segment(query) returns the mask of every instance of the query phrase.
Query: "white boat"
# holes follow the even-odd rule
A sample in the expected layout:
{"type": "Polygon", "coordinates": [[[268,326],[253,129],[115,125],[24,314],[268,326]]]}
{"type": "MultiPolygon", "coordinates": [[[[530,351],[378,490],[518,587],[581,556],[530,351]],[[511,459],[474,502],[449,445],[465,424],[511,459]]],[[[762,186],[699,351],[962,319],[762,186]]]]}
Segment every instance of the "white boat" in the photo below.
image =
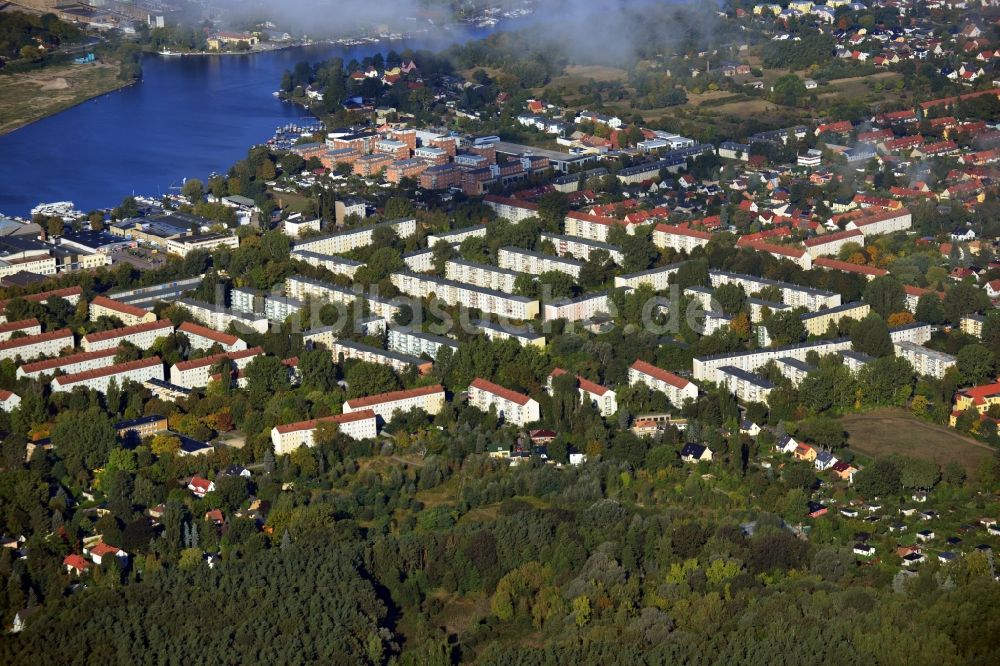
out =
{"type": "Polygon", "coordinates": [[[180,56],[184,54],[179,52],[175,52],[165,49],[158,52],[159,56],[170,57],[180,56]]]}

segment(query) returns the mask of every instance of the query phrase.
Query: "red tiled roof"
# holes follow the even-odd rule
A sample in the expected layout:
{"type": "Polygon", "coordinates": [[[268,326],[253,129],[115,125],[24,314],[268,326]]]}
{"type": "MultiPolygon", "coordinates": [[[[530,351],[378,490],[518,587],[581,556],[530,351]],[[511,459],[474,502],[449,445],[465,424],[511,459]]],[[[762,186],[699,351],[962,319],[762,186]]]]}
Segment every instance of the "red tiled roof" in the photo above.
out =
{"type": "Polygon", "coordinates": [[[801,258],[805,254],[805,250],[789,246],[784,246],[762,241],[751,241],[744,246],[764,252],[797,258],[801,258]]]}
{"type": "Polygon", "coordinates": [[[884,269],[870,266],[860,265],[829,258],[818,258],[813,261],[813,265],[818,267],[862,274],[877,276],[887,275],[888,271],[884,269]]]}
{"type": "MultiPolygon", "coordinates": [[[[52,297],[57,297],[64,298],[74,296],[81,296],[83,292],[82,287],[78,286],[42,292],[34,294],[23,296],[24,300],[31,302],[42,302],[52,297]]],[[[2,311],[12,299],[0,301],[0,311],[2,311]]]]}
{"type": "Polygon", "coordinates": [[[69,566],[79,571],[84,571],[89,568],[89,564],[80,554],[73,553],[65,557],[63,561],[63,566],[69,566]]]}
{"type": "Polygon", "coordinates": [[[39,321],[35,318],[28,319],[0,324],[0,333],[12,332],[40,325],[39,321]]]}
{"type": "Polygon", "coordinates": [[[315,429],[320,423],[327,422],[338,424],[349,423],[367,419],[371,419],[375,418],[375,413],[371,410],[364,410],[362,411],[330,416],[305,421],[275,426],[278,433],[285,434],[291,432],[315,429]]]}
{"type": "Polygon", "coordinates": [[[199,476],[193,476],[190,481],[188,485],[201,490],[207,491],[210,486],[212,482],[209,480],[199,476]]]}
{"type": "Polygon", "coordinates": [[[106,331],[88,334],[84,338],[87,342],[91,343],[152,331],[168,328],[173,329],[173,325],[171,321],[167,320],[156,320],[156,321],[118,328],[106,331]]]}
{"type": "Polygon", "coordinates": [[[526,405],[531,399],[530,397],[481,378],[475,378],[470,385],[470,388],[474,388],[491,393],[503,399],[522,405],[526,405]]]}
{"type": "Polygon", "coordinates": [[[352,409],[356,409],[411,398],[439,393],[443,393],[444,389],[442,385],[434,385],[406,390],[401,390],[383,393],[365,397],[348,400],[347,403],[352,409]]]}
{"type": "Polygon", "coordinates": [[[113,357],[118,353],[118,348],[107,349],[89,352],[84,352],[56,358],[48,359],[20,366],[25,373],[40,372],[61,367],[72,364],[107,357],[113,357]]]}
{"type": "Polygon", "coordinates": [[[232,345],[239,341],[239,337],[228,334],[194,323],[185,321],[178,327],[178,331],[207,338],[218,342],[225,345],[232,345]]]}
{"type": "Polygon", "coordinates": [[[113,365],[103,368],[95,369],[73,374],[64,375],[57,377],[54,381],[58,382],[60,386],[76,383],[87,380],[126,372],[162,364],[161,359],[157,356],[113,365]]]}
{"type": "Polygon", "coordinates": [[[486,195],[483,200],[487,203],[493,203],[527,209],[537,212],[538,206],[535,204],[513,198],[497,196],[498,195],[486,195]]]}
{"type": "Polygon", "coordinates": [[[96,555],[102,557],[106,555],[117,555],[124,552],[120,548],[112,546],[103,542],[99,542],[89,549],[92,556],[96,555]]]}
{"type": "MultiPolygon", "coordinates": [[[[610,389],[577,375],[575,376],[579,387],[585,391],[594,395],[601,396],[605,395],[610,389]]],[[[555,377],[568,374],[566,370],[557,367],[550,372],[550,376],[555,377]]]]}
{"type": "Polygon", "coordinates": [[[960,391],[960,393],[972,399],[974,404],[978,405],[982,404],[985,398],[1000,394],[1000,382],[991,384],[976,386],[960,391]]]}
{"type": "Polygon", "coordinates": [[[693,237],[702,239],[711,240],[713,236],[711,233],[667,224],[657,224],[654,230],[658,232],[669,234],[693,237]]]}
{"type": "Polygon", "coordinates": [[[173,366],[180,371],[186,371],[195,368],[209,366],[220,360],[228,358],[230,360],[234,361],[249,357],[260,355],[263,351],[262,347],[258,346],[245,350],[230,352],[222,352],[197,359],[178,362],[173,366]]]}
{"type": "Polygon", "coordinates": [[[811,238],[804,241],[805,247],[814,247],[842,240],[846,238],[859,237],[863,238],[863,234],[858,230],[846,230],[830,233],[828,233],[811,238]]]}
{"type": "Polygon", "coordinates": [[[27,336],[0,342],[0,350],[16,349],[17,348],[34,344],[64,338],[68,338],[70,342],[69,346],[73,346],[74,335],[70,329],[62,329],[55,331],[51,331],[32,336],[27,336]]]}
{"type": "Polygon", "coordinates": [[[627,225],[627,223],[616,218],[591,215],[578,212],[571,212],[566,215],[567,218],[608,226],[617,225],[627,225]]]}
{"type": "Polygon", "coordinates": [[[642,360],[637,360],[632,364],[631,368],[669,384],[679,389],[683,389],[691,383],[687,380],[642,360]]]}
{"type": "Polygon", "coordinates": [[[5,402],[11,397],[15,395],[13,392],[4,389],[0,389],[0,402],[5,402]]]}
{"type": "Polygon", "coordinates": [[[150,313],[147,310],[102,296],[97,296],[91,301],[90,305],[94,305],[114,310],[137,317],[142,317],[150,313]]]}

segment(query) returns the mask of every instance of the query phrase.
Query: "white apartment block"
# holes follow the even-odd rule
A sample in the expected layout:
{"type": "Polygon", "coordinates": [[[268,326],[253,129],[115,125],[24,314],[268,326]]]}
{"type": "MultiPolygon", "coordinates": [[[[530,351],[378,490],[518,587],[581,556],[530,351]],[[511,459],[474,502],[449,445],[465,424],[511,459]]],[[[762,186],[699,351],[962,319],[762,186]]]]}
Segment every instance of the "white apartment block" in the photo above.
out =
{"type": "Polygon", "coordinates": [[[857,374],[862,368],[875,360],[875,358],[862,353],[851,350],[844,350],[839,352],[839,354],[844,364],[853,374],[857,374]]]}
{"type": "Polygon", "coordinates": [[[720,330],[727,329],[731,324],[733,317],[720,311],[713,311],[709,310],[704,312],[703,320],[700,331],[701,335],[709,336],[720,330]]]}
{"type": "Polygon", "coordinates": [[[242,371],[255,358],[263,354],[263,350],[260,346],[239,351],[215,354],[198,359],[183,361],[174,364],[170,369],[170,384],[188,389],[204,388],[210,383],[213,372],[213,366],[217,366],[220,362],[228,360],[238,371],[242,371]]]}
{"type": "Polygon", "coordinates": [[[518,273],[513,270],[457,259],[446,261],[445,268],[445,275],[446,279],[473,285],[479,287],[496,291],[513,292],[515,283],[518,273]]]}
{"type": "MultiPolygon", "coordinates": [[[[597,409],[604,418],[616,413],[618,408],[615,391],[591,381],[577,375],[576,379],[580,400],[590,404],[597,409]]],[[[548,375],[546,389],[550,395],[554,395],[554,378],[568,373],[562,368],[556,368],[548,375]]]]}
{"type": "Polygon", "coordinates": [[[903,208],[893,211],[880,211],[874,214],[861,216],[848,221],[846,228],[850,230],[859,230],[866,237],[908,230],[912,225],[912,215],[907,209],[903,208]]]}
{"type": "Polygon", "coordinates": [[[683,294],[686,297],[698,303],[702,309],[711,311],[719,307],[714,301],[714,291],[712,288],[695,285],[684,289],[683,294]]]}
{"type": "Polygon", "coordinates": [[[342,411],[345,415],[366,410],[372,410],[382,421],[387,423],[393,419],[396,414],[418,409],[430,415],[436,415],[441,411],[445,403],[445,391],[441,385],[436,385],[406,390],[394,391],[361,398],[356,398],[344,402],[342,411]]]}
{"type": "Polygon", "coordinates": [[[565,273],[575,278],[579,278],[580,272],[584,264],[578,261],[531,251],[525,249],[513,247],[505,247],[498,250],[498,265],[503,269],[514,272],[514,274],[523,273],[534,275],[539,275],[546,272],[555,271],[565,273]]]}
{"type": "Polygon", "coordinates": [[[407,272],[396,272],[391,275],[391,282],[402,292],[410,296],[424,299],[434,295],[443,302],[449,305],[460,305],[470,308],[475,308],[485,313],[496,314],[520,320],[532,319],[539,314],[539,304],[537,300],[449,280],[407,272]]]}
{"type": "Polygon", "coordinates": [[[302,249],[295,249],[290,254],[290,259],[301,261],[315,267],[321,267],[326,269],[335,274],[344,275],[348,277],[353,278],[358,270],[364,265],[363,262],[335,255],[321,254],[313,251],[302,249]]]}
{"type": "Polygon", "coordinates": [[[501,197],[493,195],[487,195],[483,200],[484,203],[495,211],[498,217],[509,220],[516,223],[531,218],[537,217],[538,214],[537,205],[516,199],[501,197]]]}
{"type": "Polygon", "coordinates": [[[26,360],[41,357],[58,356],[62,350],[74,347],[75,343],[74,335],[70,329],[62,329],[35,335],[10,339],[0,343],[0,360],[21,358],[26,360]]]}
{"type": "Polygon", "coordinates": [[[18,380],[25,377],[34,379],[47,375],[54,375],[58,372],[62,374],[74,374],[106,367],[113,364],[113,360],[119,351],[116,347],[92,352],[85,352],[43,360],[19,366],[16,373],[18,380]]]}
{"type": "Polygon", "coordinates": [[[132,326],[156,321],[157,317],[153,312],[131,305],[127,304],[102,296],[97,296],[90,303],[88,307],[89,320],[93,322],[103,316],[117,318],[126,326],[132,326]]]}
{"type": "Polygon", "coordinates": [[[433,362],[414,356],[378,348],[348,340],[337,339],[326,336],[314,339],[307,334],[303,339],[320,342],[330,349],[334,362],[338,362],[341,354],[345,360],[354,359],[374,364],[388,365],[396,372],[402,374],[413,366],[422,374],[427,374],[433,367],[433,362]]]}
{"type": "Polygon", "coordinates": [[[544,313],[543,320],[552,321],[559,319],[564,319],[570,322],[589,320],[600,314],[609,315],[613,306],[608,292],[584,295],[575,299],[564,299],[544,305],[544,313]]]}
{"type": "Polygon", "coordinates": [[[770,392],[774,389],[774,385],[766,379],[732,366],[723,366],[718,369],[717,374],[720,383],[739,400],[745,403],[755,402],[767,404],[770,392]]]}
{"type": "MultiPolygon", "coordinates": [[[[25,301],[36,303],[47,303],[50,298],[61,298],[67,301],[71,305],[75,306],[79,301],[84,290],[79,286],[65,288],[28,295],[23,297],[25,301]]],[[[0,301],[0,323],[7,321],[5,311],[7,305],[11,299],[8,299],[0,301]]]]}
{"type": "Polygon", "coordinates": [[[304,301],[290,297],[273,295],[274,296],[265,296],[263,301],[264,309],[263,314],[268,321],[278,323],[283,323],[288,317],[301,314],[307,304],[304,301]]]}
{"type": "Polygon", "coordinates": [[[839,293],[743,274],[732,273],[718,270],[710,270],[709,275],[712,287],[716,288],[723,284],[736,284],[741,286],[748,296],[759,292],[768,287],[776,287],[781,291],[783,303],[793,308],[803,307],[811,311],[817,311],[824,308],[832,308],[841,305],[841,298],[839,293]]]}
{"type": "Polygon", "coordinates": [[[790,380],[793,386],[797,388],[810,372],[815,371],[815,367],[803,361],[788,356],[779,358],[774,361],[782,376],[790,380]]]}
{"type": "Polygon", "coordinates": [[[315,237],[298,242],[294,245],[293,250],[306,250],[327,255],[345,254],[359,248],[370,246],[373,241],[374,230],[381,227],[391,227],[400,238],[407,238],[416,232],[416,218],[410,218],[384,222],[374,225],[334,234],[315,237]]]}
{"type": "Polygon", "coordinates": [[[931,325],[920,323],[914,323],[889,329],[891,341],[895,344],[903,342],[907,342],[919,345],[924,345],[931,339],[932,331],[931,325]]]}
{"type": "Polygon", "coordinates": [[[317,446],[313,434],[320,423],[331,423],[336,425],[338,431],[355,440],[373,439],[377,434],[376,414],[370,410],[350,413],[276,426],[271,430],[271,438],[274,449],[275,455],[284,455],[302,446],[311,447],[317,446]]]}
{"type": "Polygon", "coordinates": [[[216,234],[209,235],[187,236],[166,239],[166,252],[184,257],[196,250],[204,250],[210,252],[220,247],[235,249],[239,248],[239,239],[236,235],[216,234]]]}
{"type": "Polygon", "coordinates": [[[53,392],[71,391],[78,386],[82,386],[104,394],[113,379],[121,387],[128,379],[141,384],[153,379],[164,380],[163,364],[161,358],[153,357],[112,365],[106,367],[68,375],[61,375],[51,380],[51,388],[53,392]]]}
{"type": "Polygon", "coordinates": [[[801,319],[808,333],[815,336],[823,335],[829,328],[831,324],[838,325],[841,319],[845,317],[852,320],[859,320],[864,318],[870,313],[870,306],[866,303],[857,301],[830,308],[804,314],[801,319]]]}
{"type": "Polygon", "coordinates": [[[827,255],[836,256],[847,243],[855,243],[862,246],[866,243],[864,233],[856,229],[849,229],[840,232],[828,233],[805,240],[803,244],[806,250],[813,259],[827,255]]]}
{"type": "Polygon", "coordinates": [[[469,387],[468,394],[469,405],[487,413],[492,406],[498,415],[506,422],[521,426],[540,420],[540,411],[538,402],[528,396],[506,388],[481,378],[475,378],[469,387]]]}
{"type": "Polygon", "coordinates": [[[21,332],[28,336],[36,336],[42,333],[40,322],[35,318],[11,322],[6,322],[0,325],[0,342],[4,342],[11,339],[12,335],[17,332],[21,332]]]}
{"type": "Polygon", "coordinates": [[[564,227],[565,235],[582,239],[601,242],[606,242],[613,226],[623,226],[629,234],[633,234],[635,225],[629,224],[624,221],[614,218],[591,215],[578,212],[569,212],[564,219],[564,227]]]}
{"type": "Polygon", "coordinates": [[[465,239],[473,237],[485,237],[487,233],[487,227],[484,225],[476,225],[470,227],[432,234],[428,234],[426,238],[427,242],[427,247],[433,249],[437,243],[442,242],[452,245],[460,245],[465,239]]]}
{"type": "Polygon", "coordinates": [[[176,332],[184,334],[194,350],[206,350],[218,344],[226,352],[242,351],[247,349],[247,343],[237,336],[225,333],[190,322],[182,322],[176,332]]]}
{"type": "Polygon", "coordinates": [[[676,274],[683,263],[677,263],[666,266],[651,269],[637,273],[615,277],[615,287],[636,289],[643,285],[647,285],[656,291],[663,291],[669,289],[671,277],[676,274]]]}
{"type": "Polygon", "coordinates": [[[910,362],[917,374],[924,376],[929,376],[940,379],[944,376],[948,368],[955,366],[957,362],[956,357],[942,352],[930,349],[919,344],[907,341],[894,342],[894,349],[896,356],[904,358],[910,362]]]}
{"type": "Polygon", "coordinates": [[[762,348],[745,352],[738,352],[693,358],[693,378],[697,380],[719,383],[718,369],[724,366],[731,366],[751,373],[770,362],[786,356],[805,362],[808,353],[815,350],[820,356],[852,349],[852,344],[849,338],[832,339],[775,348],[762,348]]]}
{"type": "Polygon", "coordinates": [[[260,333],[267,333],[269,326],[268,319],[262,315],[238,312],[228,308],[188,298],[183,298],[175,301],[176,304],[188,310],[197,321],[209,328],[222,331],[226,330],[232,324],[260,333]]]}
{"type": "Polygon", "coordinates": [[[613,262],[619,265],[623,264],[623,252],[620,247],[597,240],[588,240],[584,238],[548,233],[543,233],[539,236],[541,241],[548,241],[552,243],[558,255],[563,256],[569,255],[584,261],[588,260],[592,252],[599,250],[607,251],[613,262]]]}
{"type": "Polygon", "coordinates": [[[174,332],[173,324],[168,320],[155,320],[155,321],[89,334],[83,337],[82,346],[86,352],[119,347],[125,341],[144,351],[149,349],[157,339],[168,336],[174,332]]]}
{"type": "Polygon", "coordinates": [[[963,316],[960,320],[960,330],[965,334],[981,338],[983,327],[985,323],[985,317],[977,314],[963,316]]]}
{"type": "Polygon", "coordinates": [[[287,296],[302,301],[309,299],[332,303],[338,303],[344,305],[351,305],[357,300],[361,292],[302,276],[295,275],[285,279],[285,292],[287,296]]]}
{"type": "Polygon", "coordinates": [[[298,238],[305,233],[317,233],[321,230],[322,220],[318,218],[311,220],[300,214],[296,214],[285,220],[283,226],[283,233],[291,238],[298,238]]]}
{"type": "Polygon", "coordinates": [[[678,252],[682,251],[689,254],[695,249],[707,245],[712,238],[712,233],[666,224],[659,224],[654,227],[652,235],[652,241],[657,248],[671,248],[678,252]]]}
{"type": "Polygon", "coordinates": [[[491,341],[495,341],[511,339],[516,341],[523,346],[533,345],[544,349],[546,342],[545,337],[538,334],[528,326],[518,326],[497,323],[485,320],[478,320],[472,322],[477,332],[481,333],[491,341]]]}
{"type": "Polygon", "coordinates": [[[0,277],[7,277],[23,271],[40,275],[55,275],[57,270],[55,257],[48,255],[43,255],[39,254],[20,258],[0,259],[0,277]]]}
{"type": "Polygon", "coordinates": [[[629,385],[633,386],[642,383],[652,390],[663,392],[674,406],[680,407],[688,400],[696,400],[698,395],[698,388],[693,382],[641,360],[636,360],[629,369],[628,373],[629,385]]]}
{"type": "Polygon", "coordinates": [[[435,360],[441,348],[448,347],[455,353],[458,349],[458,342],[452,339],[397,327],[393,327],[388,330],[387,343],[388,350],[417,357],[425,354],[435,360]]]}
{"type": "Polygon", "coordinates": [[[753,298],[747,298],[747,304],[749,308],[751,323],[760,323],[765,317],[766,310],[772,313],[775,313],[793,309],[791,306],[782,303],[753,298]]]}
{"type": "Polygon", "coordinates": [[[414,272],[428,272],[434,269],[434,261],[433,250],[428,249],[424,250],[420,250],[403,255],[403,260],[408,269],[414,272]]]}
{"type": "Polygon", "coordinates": [[[10,391],[0,389],[0,411],[11,412],[19,406],[21,402],[20,396],[10,391]]]}

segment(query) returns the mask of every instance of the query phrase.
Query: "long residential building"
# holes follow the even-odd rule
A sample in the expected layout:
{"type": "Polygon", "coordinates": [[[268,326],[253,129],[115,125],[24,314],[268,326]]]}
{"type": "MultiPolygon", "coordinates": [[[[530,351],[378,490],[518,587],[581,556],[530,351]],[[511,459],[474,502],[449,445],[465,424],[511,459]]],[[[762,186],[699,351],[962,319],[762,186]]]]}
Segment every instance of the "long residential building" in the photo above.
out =
{"type": "Polygon", "coordinates": [[[827,332],[831,324],[837,326],[842,318],[847,318],[853,320],[861,320],[870,313],[870,306],[866,303],[858,301],[804,314],[800,317],[809,335],[819,336],[827,332]]]}
{"type": "Polygon", "coordinates": [[[515,275],[522,273],[537,275],[548,272],[561,272],[578,279],[584,264],[579,261],[532,251],[521,248],[508,246],[499,249],[497,257],[499,266],[515,275]]]}
{"type": "Polygon", "coordinates": [[[559,256],[570,255],[580,260],[587,261],[593,252],[600,250],[607,252],[614,263],[621,265],[623,261],[623,250],[618,246],[595,240],[589,240],[585,238],[543,232],[539,237],[542,242],[547,241],[551,242],[559,256]]]}
{"type": "Polygon", "coordinates": [[[912,214],[905,208],[894,210],[878,210],[873,208],[863,209],[862,214],[852,218],[847,224],[846,228],[859,230],[866,237],[908,230],[912,225],[912,214]]]}
{"type": "Polygon", "coordinates": [[[196,320],[211,329],[222,331],[227,330],[230,326],[235,324],[239,329],[245,329],[260,333],[267,333],[269,325],[268,319],[262,315],[238,312],[229,308],[189,298],[177,299],[176,304],[187,309],[196,320]]]}
{"type": "Polygon", "coordinates": [[[102,316],[118,318],[126,326],[132,326],[156,321],[156,314],[147,310],[102,296],[96,296],[89,304],[88,309],[89,321],[95,321],[102,316]]]}
{"type": "Polygon", "coordinates": [[[247,350],[247,343],[237,336],[225,333],[190,322],[185,321],[180,324],[177,331],[184,334],[188,339],[193,349],[206,350],[217,345],[227,352],[247,350]]]}
{"type": "Polygon", "coordinates": [[[737,352],[693,358],[693,375],[695,380],[709,381],[719,383],[718,369],[725,366],[731,366],[752,373],[772,360],[787,357],[805,361],[808,353],[815,350],[820,356],[852,349],[852,344],[850,338],[838,338],[782,347],[757,349],[745,352],[737,352]]]}
{"type": "Polygon", "coordinates": [[[88,334],[83,337],[82,346],[85,351],[93,351],[119,347],[122,343],[127,342],[146,352],[158,338],[169,336],[174,330],[172,322],[168,320],[156,320],[151,322],[88,334]]]}
{"type": "Polygon", "coordinates": [[[862,246],[866,243],[864,233],[856,229],[849,229],[843,231],[828,233],[805,240],[802,244],[813,259],[826,255],[837,255],[844,246],[849,243],[855,243],[862,246]]]}
{"type": "Polygon", "coordinates": [[[900,341],[893,344],[895,355],[907,359],[919,375],[935,377],[939,379],[943,377],[948,369],[956,365],[957,361],[956,357],[946,353],[931,349],[909,341],[900,341]]]}
{"type": "Polygon", "coordinates": [[[13,322],[7,322],[0,324],[0,342],[4,342],[11,339],[14,333],[22,333],[28,336],[33,336],[41,334],[41,323],[35,318],[22,320],[13,322]]]}
{"type": "Polygon", "coordinates": [[[538,208],[535,204],[517,199],[502,197],[494,195],[487,195],[482,201],[496,212],[497,216],[511,221],[516,223],[530,218],[537,217],[538,213],[538,208]]]}
{"type": "Polygon", "coordinates": [[[388,221],[335,234],[314,237],[297,242],[293,247],[293,251],[305,250],[326,255],[346,254],[356,249],[372,245],[374,231],[379,228],[386,227],[391,228],[401,238],[406,238],[416,233],[416,222],[415,218],[388,221]]]}
{"type": "Polygon", "coordinates": [[[53,392],[60,392],[71,391],[77,387],[85,387],[103,394],[107,392],[108,387],[113,379],[120,387],[128,380],[141,384],[152,379],[164,380],[164,372],[162,360],[155,356],[148,358],[117,364],[73,374],[56,376],[51,382],[51,388],[53,392]]]}
{"type": "Polygon", "coordinates": [[[290,258],[296,260],[306,263],[312,266],[325,268],[335,274],[344,275],[353,279],[358,270],[364,265],[362,262],[340,256],[324,254],[309,250],[303,249],[296,249],[290,252],[290,258]]]}
{"type": "MultiPolygon", "coordinates": [[[[577,375],[575,379],[581,401],[591,404],[602,416],[607,417],[616,413],[618,408],[615,391],[577,375]]],[[[568,374],[566,370],[556,367],[548,375],[546,388],[549,395],[554,395],[554,378],[568,374]]]]}
{"type": "Polygon", "coordinates": [[[455,246],[461,244],[465,239],[473,237],[485,237],[487,233],[487,226],[481,224],[460,229],[456,229],[427,235],[426,239],[428,248],[433,248],[437,243],[442,242],[455,246]]]}
{"type": "Polygon", "coordinates": [[[513,270],[508,270],[504,267],[499,268],[495,266],[457,259],[447,260],[445,267],[445,277],[450,280],[474,285],[483,288],[497,291],[514,292],[514,285],[518,273],[513,270]]]}
{"type": "Polygon", "coordinates": [[[709,271],[709,275],[712,287],[716,288],[723,284],[738,284],[749,295],[759,292],[768,287],[776,287],[782,293],[782,302],[792,307],[803,307],[811,311],[817,311],[823,308],[831,308],[841,305],[840,293],[793,284],[745,274],[733,273],[714,269],[709,271]]]}
{"type": "Polygon", "coordinates": [[[456,352],[459,346],[457,341],[449,338],[425,333],[400,327],[391,327],[388,332],[387,341],[388,350],[408,355],[418,357],[425,354],[432,359],[436,359],[440,349],[447,347],[456,352]]]}
{"type": "Polygon", "coordinates": [[[67,374],[74,374],[106,367],[113,364],[113,360],[119,350],[114,348],[90,352],[85,352],[24,364],[19,366],[16,373],[17,378],[38,378],[44,375],[67,374]]]}
{"type": "Polygon", "coordinates": [[[34,335],[9,339],[0,343],[0,360],[20,358],[26,360],[41,357],[57,356],[63,349],[72,348],[75,344],[74,335],[70,329],[61,329],[56,331],[51,331],[34,335]]]}
{"type": "Polygon", "coordinates": [[[343,413],[348,414],[371,409],[384,423],[392,420],[396,414],[408,412],[414,409],[418,409],[430,415],[436,415],[442,410],[446,397],[444,388],[440,385],[435,385],[405,390],[393,391],[365,397],[347,400],[343,405],[343,413]]]}
{"type": "Polygon", "coordinates": [[[526,395],[522,394],[481,378],[475,378],[468,388],[468,400],[470,405],[482,411],[488,412],[492,406],[499,417],[506,422],[521,426],[540,420],[540,411],[538,402],[526,395]]]}
{"type": "Polygon", "coordinates": [[[901,342],[909,342],[918,345],[922,345],[926,343],[931,339],[932,333],[932,328],[930,324],[915,322],[915,323],[894,327],[889,330],[891,341],[895,344],[901,342]]]}
{"type": "Polygon", "coordinates": [[[391,282],[403,293],[416,298],[427,298],[433,295],[448,305],[460,305],[470,308],[475,308],[485,313],[496,314],[521,320],[533,319],[539,312],[539,304],[538,300],[440,278],[403,271],[391,274],[391,282]]]}
{"type": "Polygon", "coordinates": [[[477,320],[472,322],[477,332],[482,333],[487,339],[494,341],[511,339],[516,341],[523,346],[533,345],[544,349],[546,342],[544,335],[540,335],[528,326],[517,326],[507,323],[499,323],[486,320],[477,320]]]}
{"type": "Polygon", "coordinates": [[[610,230],[617,226],[623,227],[630,235],[634,233],[635,225],[616,218],[587,214],[579,212],[568,212],[564,219],[564,228],[566,236],[606,243],[610,234],[610,230]]]}
{"type": "Polygon", "coordinates": [[[657,248],[671,248],[678,252],[682,251],[690,254],[695,249],[707,245],[713,237],[711,233],[674,225],[659,224],[654,227],[652,235],[652,241],[657,248]]]}
{"type": "Polygon", "coordinates": [[[544,304],[543,318],[546,322],[561,319],[571,322],[589,320],[598,315],[610,315],[613,306],[608,291],[594,294],[587,294],[577,298],[567,298],[544,304]]]}
{"type": "Polygon", "coordinates": [[[377,437],[377,426],[375,413],[369,409],[348,414],[343,414],[276,426],[271,431],[271,438],[275,455],[284,455],[302,446],[311,447],[317,446],[314,436],[317,427],[322,423],[329,423],[335,425],[338,431],[355,440],[371,439],[377,437]]]}
{"type": "Polygon", "coordinates": [[[718,381],[740,400],[746,403],[755,402],[767,404],[769,395],[774,388],[774,384],[767,380],[754,374],[732,366],[722,366],[717,371],[718,381]]]}
{"type": "Polygon", "coordinates": [[[643,285],[647,285],[656,291],[661,291],[669,289],[671,277],[677,273],[684,262],[681,262],[622,276],[616,276],[614,284],[616,288],[626,288],[637,289],[643,285]]]}
{"type": "Polygon", "coordinates": [[[183,361],[174,364],[170,369],[170,384],[188,389],[203,388],[210,383],[213,372],[213,367],[223,361],[228,360],[237,371],[242,371],[255,358],[264,354],[262,347],[255,347],[238,351],[218,353],[198,359],[183,361]]]}
{"type": "Polygon", "coordinates": [[[641,360],[636,360],[629,369],[628,373],[629,385],[633,386],[642,383],[652,390],[664,393],[675,407],[682,407],[687,400],[696,400],[698,395],[698,388],[693,382],[641,360]]]}
{"type": "Polygon", "coordinates": [[[321,329],[313,334],[306,333],[303,337],[304,341],[319,343],[330,349],[334,363],[343,355],[344,360],[354,359],[375,364],[387,365],[398,373],[403,373],[413,367],[421,374],[426,374],[430,372],[433,366],[433,362],[415,356],[374,347],[349,340],[336,338],[331,330],[321,329]]]}
{"type": "MultiPolygon", "coordinates": [[[[71,305],[76,305],[79,301],[83,292],[82,287],[78,286],[65,288],[26,295],[22,297],[25,301],[35,303],[45,303],[51,298],[60,298],[65,300],[71,305]]],[[[7,304],[13,299],[0,300],[0,323],[7,321],[5,312],[7,304]]]]}

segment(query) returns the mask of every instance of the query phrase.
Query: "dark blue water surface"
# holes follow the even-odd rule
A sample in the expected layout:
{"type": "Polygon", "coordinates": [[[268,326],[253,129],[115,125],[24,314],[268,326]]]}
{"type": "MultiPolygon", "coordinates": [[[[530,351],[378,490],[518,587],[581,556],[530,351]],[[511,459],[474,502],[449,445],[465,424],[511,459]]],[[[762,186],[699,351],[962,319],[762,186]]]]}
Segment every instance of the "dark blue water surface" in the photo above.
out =
{"type": "MultiPolygon", "coordinates": [[[[70,200],[82,211],[113,206],[130,194],[159,196],[180,185],[184,177],[206,178],[210,172],[224,172],[252,146],[270,138],[278,127],[305,118],[305,112],[298,106],[281,102],[271,94],[279,87],[282,72],[302,60],[315,61],[334,56],[361,59],[375,53],[408,48],[437,48],[486,36],[493,30],[485,28],[456,28],[434,38],[351,47],[311,46],[243,56],[144,57],[142,82],[92,100],[0,137],[0,214],[26,216],[37,203],[70,200]]],[[[522,20],[501,23],[503,29],[522,20]]]]}

